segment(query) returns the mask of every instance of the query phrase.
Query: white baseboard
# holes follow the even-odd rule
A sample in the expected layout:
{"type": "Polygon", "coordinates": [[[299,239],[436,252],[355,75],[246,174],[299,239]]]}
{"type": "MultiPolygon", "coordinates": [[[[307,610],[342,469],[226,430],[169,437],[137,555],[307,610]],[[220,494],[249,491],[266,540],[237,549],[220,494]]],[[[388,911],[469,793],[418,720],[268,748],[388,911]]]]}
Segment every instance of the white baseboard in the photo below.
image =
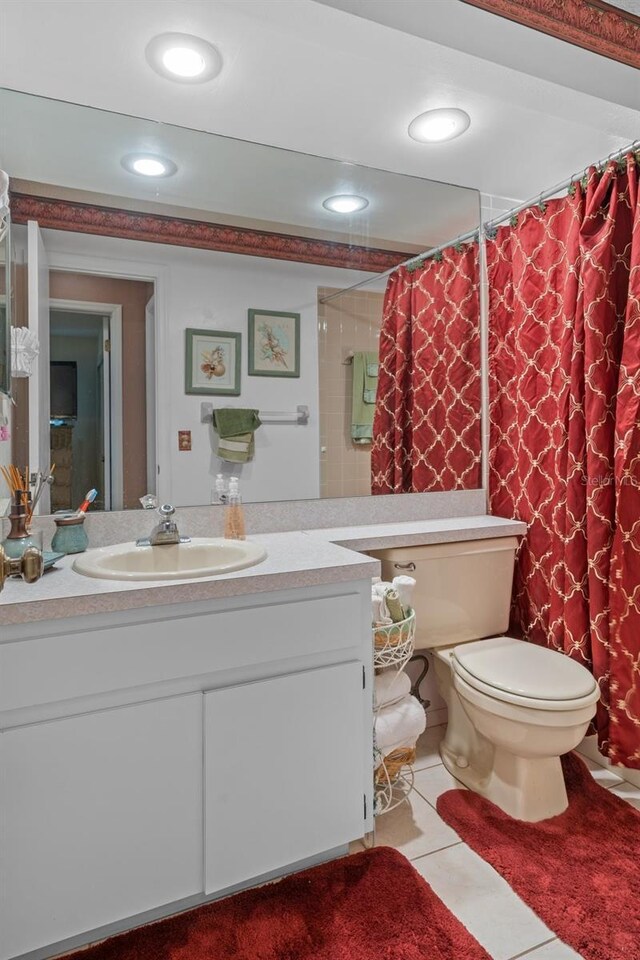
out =
{"type": "Polygon", "coordinates": [[[598,751],[597,738],[594,734],[585,738],[577,748],[578,752],[595,762],[615,772],[625,780],[635,786],[640,787],[640,770],[632,769],[619,765],[614,765],[598,751]]]}

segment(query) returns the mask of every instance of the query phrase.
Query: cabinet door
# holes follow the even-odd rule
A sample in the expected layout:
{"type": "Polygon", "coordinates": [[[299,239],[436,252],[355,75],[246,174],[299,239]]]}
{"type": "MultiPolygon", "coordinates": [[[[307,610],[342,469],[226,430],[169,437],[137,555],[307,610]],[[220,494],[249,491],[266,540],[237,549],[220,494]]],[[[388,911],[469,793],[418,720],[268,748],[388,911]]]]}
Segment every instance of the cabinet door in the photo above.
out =
{"type": "Polygon", "coordinates": [[[349,842],[363,833],[364,807],[364,774],[362,665],[353,662],[205,693],[205,891],[211,894],[349,842]]]}
{"type": "Polygon", "coordinates": [[[4,732],[0,737],[0,769],[2,773],[0,808],[0,957],[5,959],[202,891],[203,881],[202,848],[202,698],[199,693],[47,722],[4,732]]]}

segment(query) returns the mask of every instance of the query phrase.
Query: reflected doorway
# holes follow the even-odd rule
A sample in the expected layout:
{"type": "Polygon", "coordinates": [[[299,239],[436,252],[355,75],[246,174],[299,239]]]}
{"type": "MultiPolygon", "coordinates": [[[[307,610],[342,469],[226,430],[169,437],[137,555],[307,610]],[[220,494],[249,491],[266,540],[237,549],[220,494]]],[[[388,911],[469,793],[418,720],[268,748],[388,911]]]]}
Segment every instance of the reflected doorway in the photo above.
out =
{"type": "Polygon", "coordinates": [[[121,420],[114,406],[114,390],[121,378],[121,360],[118,350],[113,349],[120,339],[113,327],[121,321],[114,310],[108,313],[102,308],[79,310],[75,304],[59,303],[50,309],[50,427],[51,463],[56,465],[55,482],[51,491],[51,510],[77,509],[88,491],[95,488],[98,492],[94,508],[106,510],[117,508],[116,501],[122,489],[121,463],[112,453],[122,447],[121,420]]]}

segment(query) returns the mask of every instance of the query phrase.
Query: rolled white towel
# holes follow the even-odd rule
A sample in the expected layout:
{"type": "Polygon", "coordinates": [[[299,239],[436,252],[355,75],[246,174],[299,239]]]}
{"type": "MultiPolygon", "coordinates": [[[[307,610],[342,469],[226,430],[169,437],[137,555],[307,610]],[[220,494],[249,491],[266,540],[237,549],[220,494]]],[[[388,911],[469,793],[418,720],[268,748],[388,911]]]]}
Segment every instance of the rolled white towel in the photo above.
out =
{"type": "Polygon", "coordinates": [[[384,756],[396,749],[403,747],[412,747],[426,728],[426,717],[424,709],[418,701],[412,695],[407,695],[402,700],[383,708],[376,714],[375,725],[375,737],[378,750],[384,756]]]}
{"type": "Polygon", "coordinates": [[[375,700],[374,700],[377,710],[400,701],[410,692],[411,686],[411,681],[408,675],[402,671],[398,671],[394,669],[388,669],[375,676],[374,682],[375,700]]]}
{"type": "Polygon", "coordinates": [[[416,580],[412,577],[403,575],[393,578],[393,586],[397,592],[403,607],[406,613],[413,607],[412,598],[414,589],[416,585],[416,580]]]}
{"type": "Polygon", "coordinates": [[[379,596],[384,597],[387,590],[392,588],[392,584],[388,582],[382,581],[372,582],[372,592],[374,592],[379,596]]]}
{"type": "Polygon", "coordinates": [[[383,610],[384,603],[383,598],[378,595],[372,590],[372,624],[376,624],[380,623],[384,615],[383,610]]]}

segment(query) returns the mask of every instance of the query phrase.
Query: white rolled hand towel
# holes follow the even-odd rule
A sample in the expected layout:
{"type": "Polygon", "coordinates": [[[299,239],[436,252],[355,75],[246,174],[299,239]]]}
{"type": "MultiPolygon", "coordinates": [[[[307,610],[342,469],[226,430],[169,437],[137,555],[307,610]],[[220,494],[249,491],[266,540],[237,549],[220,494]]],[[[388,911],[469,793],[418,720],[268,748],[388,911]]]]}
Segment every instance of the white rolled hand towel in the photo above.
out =
{"type": "Polygon", "coordinates": [[[401,700],[410,693],[411,685],[411,681],[408,675],[403,671],[398,671],[392,668],[382,672],[375,676],[374,682],[375,698],[375,704],[378,709],[388,706],[401,700]]]}
{"type": "Polygon", "coordinates": [[[381,709],[376,715],[375,722],[375,737],[378,750],[384,756],[396,749],[404,747],[413,747],[419,737],[426,728],[426,717],[424,709],[418,701],[412,695],[407,695],[399,701],[381,709]]]}
{"type": "Polygon", "coordinates": [[[393,578],[393,586],[397,592],[403,607],[406,613],[413,608],[412,598],[414,589],[416,585],[416,581],[413,577],[402,575],[393,578]]]}

